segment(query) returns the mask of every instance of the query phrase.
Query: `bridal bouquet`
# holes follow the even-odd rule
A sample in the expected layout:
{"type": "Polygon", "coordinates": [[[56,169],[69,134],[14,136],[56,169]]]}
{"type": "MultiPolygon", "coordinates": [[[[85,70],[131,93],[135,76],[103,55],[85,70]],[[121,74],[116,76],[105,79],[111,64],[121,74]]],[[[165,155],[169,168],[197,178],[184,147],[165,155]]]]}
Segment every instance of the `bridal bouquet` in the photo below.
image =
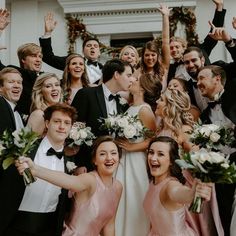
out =
{"type": "Polygon", "coordinates": [[[213,124],[207,124],[203,125],[197,124],[193,127],[193,131],[190,136],[190,141],[195,144],[200,146],[202,148],[206,148],[210,150],[220,150],[222,146],[228,146],[232,147],[235,143],[235,140],[233,130],[230,128],[223,127],[213,124]]]}
{"type": "Polygon", "coordinates": [[[96,138],[92,132],[90,127],[86,127],[85,123],[81,122],[75,122],[72,127],[69,135],[69,139],[73,140],[72,141],[69,145],[71,148],[73,145],[77,145],[79,146],[83,144],[87,144],[85,145],[90,146],[92,145],[94,139],[96,138]]]}
{"type": "MultiPolygon", "coordinates": [[[[26,127],[19,130],[14,131],[13,133],[7,130],[4,131],[2,136],[0,140],[0,163],[1,163],[4,170],[8,168],[11,164],[14,164],[14,161],[18,159],[18,158],[22,156],[26,156],[34,149],[36,142],[38,139],[38,135],[29,128],[27,127],[26,127]]],[[[35,180],[29,168],[28,169],[27,167],[23,173],[23,177],[25,185],[27,185],[34,182],[35,180]]]]}
{"type": "MultiPolygon", "coordinates": [[[[196,152],[185,153],[182,159],[176,160],[176,163],[183,169],[189,170],[191,174],[195,177],[199,179],[203,182],[223,183],[230,184],[236,182],[236,166],[234,163],[230,164],[228,158],[224,154],[217,152],[213,152],[202,148],[196,152]]],[[[201,213],[202,200],[199,196],[195,196],[194,200],[190,207],[190,210],[196,213],[201,213]]]]}
{"type": "Polygon", "coordinates": [[[140,120],[136,114],[136,116],[132,116],[126,113],[121,114],[117,115],[112,115],[107,118],[104,118],[100,119],[101,125],[99,129],[109,131],[107,132],[115,138],[121,137],[119,138],[122,138],[131,139],[150,135],[151,131],[143,126],[140,120]]]}

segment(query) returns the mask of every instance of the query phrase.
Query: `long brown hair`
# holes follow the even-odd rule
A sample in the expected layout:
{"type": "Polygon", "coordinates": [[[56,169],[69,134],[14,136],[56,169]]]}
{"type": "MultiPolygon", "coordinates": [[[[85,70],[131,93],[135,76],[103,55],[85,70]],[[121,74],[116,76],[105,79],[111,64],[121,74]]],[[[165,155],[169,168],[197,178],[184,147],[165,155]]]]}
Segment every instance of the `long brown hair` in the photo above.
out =
{"type": "MultiPolygon", "coordinates": [[[[180,159],[179,153],[179,149],[178,144],[175,140],[169,137],[165,136],[160,136],[152,139],[149,144],[147,151],[147,156],[152,144],[157,142],[168,143],[169,145],[169,150],[170,164],[169,168],[170,172],[170,176],[175,177],[182,183],[184,184],[185,183],[185,179],[182,173],[182,171],[180,167],[176,164],[175,160],[180,159]]],[[[151,174],[150,169],[148,163],[147,165],[147,169],[148,175],[150,180],[153,180],[154,177],[151,174]]]]}

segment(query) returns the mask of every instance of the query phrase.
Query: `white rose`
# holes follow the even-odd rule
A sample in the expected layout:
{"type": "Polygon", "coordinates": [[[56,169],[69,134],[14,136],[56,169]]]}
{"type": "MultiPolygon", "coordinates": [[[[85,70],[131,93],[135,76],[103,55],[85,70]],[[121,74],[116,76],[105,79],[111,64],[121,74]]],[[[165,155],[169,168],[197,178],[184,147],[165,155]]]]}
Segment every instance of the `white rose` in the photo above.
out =
{"type": "Polygon", "coordinates": [[[229,164],[227,163],[222,163],[221,166],[226,169],[229,168],[229,164]]]}
{"type": "Polygon", "coordinates": [[[117,122],[118,126],[124,128],[129,125],[129,124],[128,120],[124,117],[123,117],[117,120],[117,122]]]}
{"type": "Polygon", "coordinates": [[[220,135],[215,132],[214,132],[210,134],[210,139],[212,142],[216,142],[220,139],[220,135]]]}
{"type": "Polygon", "coordinates": [[[220,163],[225,161],[225,160],[224,156],[220,153],[215,152],[211,152],[209,153],[211,158],[211,163],[220,163]]]}
{"type": "Polygon", "coordinates": [[[134,127],[131,125],[127,125],[124,129],[124,135],[127,139],[131,139],[132,138],[136,135],[136,131],[135,127],[134,127]]]}
{"type": "Polygon", "coordinates": [[[202,164],[206,161],[212,162],[211,161],[211,160],[210,156],[208,152],[204,150],[200,150],[199,152],[199,156],[198,161],[202,164]]]}
{"type": "Polygon", "coordinates": [[[72,172],[73,170],[77,168],[77,167],[73,162],[67,161],[66,165],[68,172],[72,172]]]}
{"type": "Polygon", "coordinates": [[[84,129],[80,129],[82,130],[78,130],[80,131],[78,132],[81,138],[82,139],[86,139],[87,137],[87,133],[84,129]]]}
{"type": "Polygon", "coordinates": [[[208,127],[204,126],[202,126],[199,130],[200,134],[204,135],[208,137],[209,137],[209,136],[211,132],[211,131],[208,127]]]}
{"type": "Polygon", "coordinates": [[[218,129],[219,131],[219,126],[214,124],[210,124],[205,126],[209,126],[207,127],[213,132],[217,131],[218,129]]]}
{"type": "Polygon", "coordinates": [[[119,103],[122,105],[126,105],[128,103],[126,99],[122,97],[119,98],[119,103]]]}
{"type": "Polygon", "coordinates": [[[80,137],[80,135],[77,128],[76,127],[72,127],[72,129],[70,131],[69,137],[74,140],[78,140],[80,137]]]}

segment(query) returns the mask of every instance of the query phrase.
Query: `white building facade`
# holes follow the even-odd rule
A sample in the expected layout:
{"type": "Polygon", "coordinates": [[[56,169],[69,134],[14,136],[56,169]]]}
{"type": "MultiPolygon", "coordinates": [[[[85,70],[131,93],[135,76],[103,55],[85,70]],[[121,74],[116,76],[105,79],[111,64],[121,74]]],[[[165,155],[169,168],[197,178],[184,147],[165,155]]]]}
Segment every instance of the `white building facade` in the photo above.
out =
{"type": "MultiPolygon", "coordinates": [[[[22,44],[32,42],[39,44],[38,38],[44,33],[44,17],[48,11],[53,12],[57,21],[57,25],[52,36],[52,42],[55,55],[66,55],[69,47],[67,31],[67,22],[65,18],[65,14],[78,14],[82,19],[88,31],[96,35],[104,45],[109,46],[112,40],[139,39],[151,38],[160,35],[162,23],[161,20],[161,15],[156,9],[161,2],[171,7],[190,7],[194,9],[197,20],[197,31],[200,41],[204,39],[209,30],[208,20],[212,19],[214,14],[215,6],[212,0],[187,0],[183,1],[173,0],[156,1],[152,0],[119,0],[121,1],[113,0],[0,0],[0,7],[9,9],[11,12],[11,22],[4,33],[2,34],[0,43],[8,48],[0,52],[1,58],[4,64],[12,64],[19,65],[16,53],[18,47],[22,44]]],[[[236,36],[236,32],[231,25],[231,21],[236,11],[236,6],[233,0],[225,0],[225,7],[227,10],[225,22],[226,27],[233,37],[236,36]]],[[[230,58],[226,53],[223,43],[219,43],[210,57],[212,61],[221,59],[230,61],[230,58]]],[[[182,36],[184,31],[184,25],[179,25],[176,34],[182,36]]],[[[81,53],[81,41],[77,40],[76,51],[81,53]]],[[[59,72],[44,64],[43,71],[52,71],[59,72]]]]}

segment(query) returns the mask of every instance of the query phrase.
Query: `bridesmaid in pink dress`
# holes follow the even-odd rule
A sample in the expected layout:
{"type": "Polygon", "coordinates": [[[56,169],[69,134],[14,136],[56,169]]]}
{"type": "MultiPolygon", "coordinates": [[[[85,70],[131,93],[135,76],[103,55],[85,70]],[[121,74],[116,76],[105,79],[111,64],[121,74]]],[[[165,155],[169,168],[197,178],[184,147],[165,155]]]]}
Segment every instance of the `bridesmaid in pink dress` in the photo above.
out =
{"type": "Polygon", "coordinates": [[[187,209],[185,204],[190,204],[196,194],[207,200],[210,200],[211,190],[211,184],[202,184],[199,180],[195,180],[194,185],[190,188],[182,184],[184,182],[184,178],[181,173],[181,169],[175,164],[175,160],[179,158],[178,153],[178,144],[171,137],[161,136],[152,140],[149,145],[147,158],[148,160],[148,172],[152,181],[150,184],[149,189],[144,200],[144,209],[151,223],[150,231],[148,235],[151,236],[196,236],[199,234],[187,223],[186,216],[187,209]]]}
{"type": "Polygon", "coordinates": [[[65,222],[64,226],[63,236],[97,236],[101,235],[106,236],[115,236],[115,218],[122,191],[122,187],[121,183],[113,178],[113,175],[118,165],[121,153],[117,146],[114,142],[112,137],[108,136],[101,136],[94,142],[92,154],[93,160],[96,170],[91,172],[75,176],[68,175],[62,172],[58,172],[41,167],[33,163],[31,159],[27,158],[22,159],[22,162],[27,162],[34,176],[45,180],[63,188],[72,190],[74,193],[72,210],[68,218],[65,222]]]}

